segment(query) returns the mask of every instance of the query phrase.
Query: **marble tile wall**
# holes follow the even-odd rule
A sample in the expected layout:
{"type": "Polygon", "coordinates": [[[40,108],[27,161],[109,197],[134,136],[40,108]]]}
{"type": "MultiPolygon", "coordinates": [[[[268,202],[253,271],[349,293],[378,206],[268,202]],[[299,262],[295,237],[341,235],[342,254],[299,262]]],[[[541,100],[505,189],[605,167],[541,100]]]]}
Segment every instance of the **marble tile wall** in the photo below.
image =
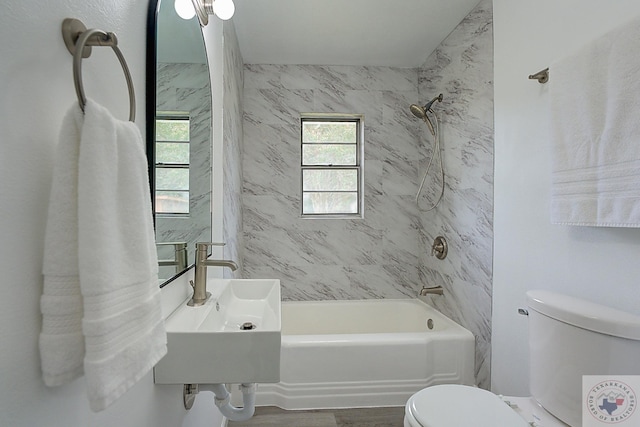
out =
{"type": "Polygon", "coordinates": [[[306,300],[414,297],[420,288],[419,269],[420,221],[417,208],[412,198],[417,188],[416,177],[419,164],[424,155],[419,149],[419,125],[407,108],[418,99],[418,70],[382,67],[280,65],[244,65],[244,120],[243,189],[244,238],[245,242],[244,277],[272,277],[281,279],[283,299],[288,300],[306,300]],[[300,219],[300,117],[301,113],[364,114],[364,219],[300,219]]]}
{"type": "MultiPolygon", "coordinates": [[[[168,217],[159,217],[156,221],[156,236],[158,242],[189,241],[209,241],[211,237],[211,219],[210,210],[211,188],[211,149],[210,145],[211,105],[211,94],[207,64],[181,63],[159,63],[157,69],[157,111],[183,111],[190,112],[191,121],[190,126],[190,159],[192,172],[190,174],[190,218],[168,217]]],[[[162,259],[173,259],[172,247],[160,248],[159,257],[162,259]]],[[[160,267],[160,277],[168,278],[174,274],[174,267],[160,267]]],[[[193,263],[195,247],[190,244],[188,262],[193,263]]]]}
{"type": "Polygon", "coordinates": [[[224,250],[224,256],[237,262],[240,267],[236,272],[232,272],[228,269],[224,269],[224,277],[241,277],[244,255],[243,232],[242,198],[243,180],[242,160],[243,154],[243,109],[242,105],[243,91],[243,63],[233,23],[230,19],[224,22],[223,30],[224,46],[223,99],[223,151],[224,155],[223,164],[224,193],[223,198],[223,236],[226,243],[224,250]]]}
{"type": "MultiPolygon", "coordinates": [[[[478,385],[487,389],[490,385],[490,356],[492,276],[493,210],[493,41],[491,0],[482,0],[426,61],[419,71],[419,90],[422,103],[443,92],[443,102],[433,106],[441,121],[441,140],[446,178],[445,195],[440,205],[431,212],[420,211],[421,248],[429,248],[436,236],[443,235],[448,241],[449,253],[446,259],[441,261],[429,255],[426,250],[420,251],[420,275],[423,282],[433,285],[442,285],[445,289],[445,297],[429,297],[431,303],[442,312],[473,332],[476,337],[476,376],[478,385]]],[[[440,181],[436,174],[431,174],[427,181],[428,190],[420,202],[423,207],[431,205],[440,181]]],[[[424,128],[421,136],[427,147],[433,147],[431,136],[424,128]]]]}

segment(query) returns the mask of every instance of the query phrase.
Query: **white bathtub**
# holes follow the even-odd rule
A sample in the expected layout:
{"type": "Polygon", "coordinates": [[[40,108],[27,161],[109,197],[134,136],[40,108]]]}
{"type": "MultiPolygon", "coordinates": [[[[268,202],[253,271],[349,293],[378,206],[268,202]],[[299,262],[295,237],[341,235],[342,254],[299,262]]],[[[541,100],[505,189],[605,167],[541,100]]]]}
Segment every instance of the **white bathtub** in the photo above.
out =
{"type": "Polygon", "coordinates": [[[426,386],[445,383],[474,384],[474,337],[470,332],[419,300],[400,300],[327,301],[313,302],[283,302],[282,310],[281,382],[276,384],[259,384],[257,395],[257,406],[276,406],[286,409],[307,409],[385,406],[402,406],[412,394],[426,386]]]}

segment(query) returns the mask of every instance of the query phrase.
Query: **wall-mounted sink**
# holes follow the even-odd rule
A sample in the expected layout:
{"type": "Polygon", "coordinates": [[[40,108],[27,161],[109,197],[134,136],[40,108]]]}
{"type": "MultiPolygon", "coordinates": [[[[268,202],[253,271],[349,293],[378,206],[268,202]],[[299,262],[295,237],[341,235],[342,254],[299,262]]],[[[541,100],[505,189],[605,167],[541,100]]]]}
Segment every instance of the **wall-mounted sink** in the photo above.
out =
{"type": "Polygon", "coordinates": [[[183,303],[166,321],[168,354],[155,366],[155,382],[159,384],[250,383],[272,383],[280,381],[281,309],[280,280],[226,279],[208,279],[207,287],[213,296],[202,306],[192,308],[183,303]]]}

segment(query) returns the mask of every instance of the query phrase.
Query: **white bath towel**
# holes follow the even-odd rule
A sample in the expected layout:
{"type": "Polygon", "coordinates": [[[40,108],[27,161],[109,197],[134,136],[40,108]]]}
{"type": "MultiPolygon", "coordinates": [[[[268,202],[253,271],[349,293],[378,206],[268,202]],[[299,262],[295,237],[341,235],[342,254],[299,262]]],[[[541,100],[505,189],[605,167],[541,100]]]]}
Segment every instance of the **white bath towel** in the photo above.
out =
{"type": "Polygon", "coordinates": [[[85,344],[84,366],[91,409],[95,411],[104,409],[150,371],[166,352],[166,334],[162,317],[158,281],[158,265],[153,225],[145,148],[138,128],[132,123],[114,119],[108,110],[89,100],[85,108],[85,119],[81,138],[78,175],[79,273],[84,306],[83,329],[85,344]]]}
{"type": "Polygon", "coordinates": [[[608,33],[592,42],[575,53],[550,65],[550,93],[553,154],[551,220],[554,224],[621,227],[640,227],[640,20],[636,20],[608,33]]]}
{"type": "Polygon", "coordinates": [[[78,256],[78,165],[80,138],[83,121],[83,113],[76,103],[66,115],[63,122],[54,161],[54,168],[45,236],[45,246],[43,264],[44,286],[41,299],[42,327],[39,342],[43,380],[47,386],[57,386],[68,382],[83,374],[84,342],[82,331],[82,320],[83,310],[79,279],[78,256]]]}
{"type": "MultiPolygon", "coordinates": [[[[146,156],[143,141],[138,129],[133,123],[120,121],[112,117],[109,111],[88,99],[81,127],[79,150],[77,158],[77,248],[66,260],[63,255],[56,260],[60,265],[65,262],[76,265],[81,300],[83,353],[83,364],[91,410],[99,411],[107,407],[150,371],[166,352],[166,335],[162,317],[157,274],[158,266],[152,218],[146,156]]],[[[45,352],[49,350],[41,337],[41,350],[44,368],[45,352]]],[[[43,295],[43,315],[47,292],[45,279],[45,291],[43,295]]]]}

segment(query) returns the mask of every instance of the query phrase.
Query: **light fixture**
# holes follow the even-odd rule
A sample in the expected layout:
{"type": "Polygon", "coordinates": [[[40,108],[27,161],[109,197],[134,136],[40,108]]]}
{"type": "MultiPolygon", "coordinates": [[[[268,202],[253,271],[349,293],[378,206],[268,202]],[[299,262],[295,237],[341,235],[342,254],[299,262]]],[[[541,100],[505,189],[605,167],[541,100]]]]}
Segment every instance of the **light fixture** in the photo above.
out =
{"type": "Polygon", "coordinates": [[[228,20],[232,18],[234,14],[235,10],[235,6],[233,0],[214,0],[213,5],[213,9],[215,13],[220,19],[224,20],[228,20]]]}
{"type": "Polygon", "coordinates": [[[233,15],[235,10],[235,6],[232,0],[191,0],[199,19],[201,26],[206,26],[208,23],[208,16],[215,14],[219,19],[226,20],[230,19],[233,15]]]}
{"type": "Polygon", "coordinates": [[[189,20],[193,18],[196,14],[194,6],[191,0],[175,0],[174,5],[175,10],[178,15],[181,18],[185,20],[189,20]]]}

